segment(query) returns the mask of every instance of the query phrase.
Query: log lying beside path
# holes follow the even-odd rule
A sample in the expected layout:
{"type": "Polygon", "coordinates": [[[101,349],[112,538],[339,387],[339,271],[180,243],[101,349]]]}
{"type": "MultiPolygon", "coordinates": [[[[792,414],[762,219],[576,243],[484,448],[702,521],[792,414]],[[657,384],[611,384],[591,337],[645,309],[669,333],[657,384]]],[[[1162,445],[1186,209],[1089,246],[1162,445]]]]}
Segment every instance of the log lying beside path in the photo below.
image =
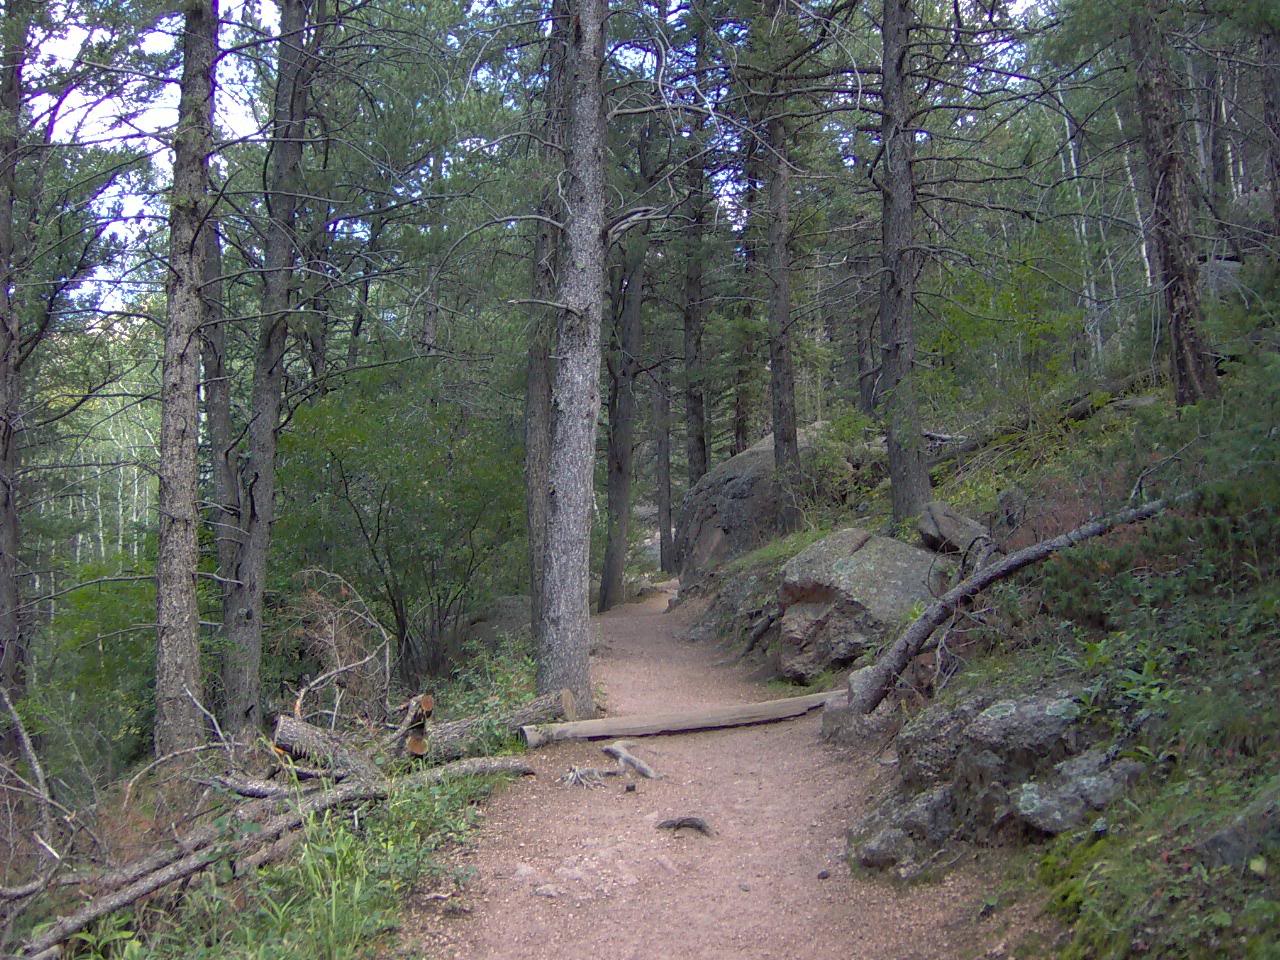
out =
{"type": "MultiPolygon", "coordinates": [[[[434,761],[453,760],[466,756],[486,728],[483,720],[474,717],[425,725],[422,734],[426,742],[426,756],[434,761]]],[[[571,720],[578,714],[570,690],[564,689],[537,698],[499,718],[500,725],[512,734],[517,735],[530,725],[551,723],[563,719],[571,720]]]]}
{"type": "Polygon", "coordinates": [[[612,717],[563,723],[522,726],[520,732],[527,746],[531,748],[558,741],[656,735],[733,727],[794,718],[825,705],[831,699],[844,696],[844,691],[837,690],[783,699],[682,712],[642,716],[612,717]]]}

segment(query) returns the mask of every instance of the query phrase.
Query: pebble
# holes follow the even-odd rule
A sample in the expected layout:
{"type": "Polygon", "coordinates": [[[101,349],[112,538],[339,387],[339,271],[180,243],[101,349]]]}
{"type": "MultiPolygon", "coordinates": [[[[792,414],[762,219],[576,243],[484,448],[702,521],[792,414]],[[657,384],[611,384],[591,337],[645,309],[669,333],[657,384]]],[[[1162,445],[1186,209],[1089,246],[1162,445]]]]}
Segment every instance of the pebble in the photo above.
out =
{"type": "Polygon", "coordinates": [[[580,870],[576,868],[568,866],[562,866],[555,869],[554,874],[557,879],[566,882],[585,882],[586,878],[585,874],[580,870]]]}
{"type": "Polygon", "coordinates": [[[831,875],[830,871],[826,869],[818,871],[817,878],[823,880],[829,879],[831,875]]]}
{"type": "Polygon", "coordinates": [[[512,874],[512,878],[518,882],[531,882],[535,881],[539,878],[538,871],[527,863],[521,863],[516,866],[512,874]]]}
{"type": "Polygon", "coordinates": [[[562,888],[553,884],[545,884],[535,887],[531,892],[537,896],[553,899],[562,896],[564,892],[562,888]]]}
{"type": "Polygon", "coordinates": [[[749,892],[751,888],[749,884],[744,882],[739,884],[740,890],[744,892],[749,892]]]}

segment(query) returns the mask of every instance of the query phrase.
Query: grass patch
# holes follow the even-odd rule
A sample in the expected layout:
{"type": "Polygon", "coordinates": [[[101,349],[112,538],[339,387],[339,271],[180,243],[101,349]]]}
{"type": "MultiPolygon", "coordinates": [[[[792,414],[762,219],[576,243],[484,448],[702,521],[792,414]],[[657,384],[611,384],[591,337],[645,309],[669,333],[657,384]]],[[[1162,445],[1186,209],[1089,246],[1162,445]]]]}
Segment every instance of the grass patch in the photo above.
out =
{"type": "Polygon", "coordinates": [[[845,683],[850,668],[827,668],[808,682],[800,683],[779,678],[768,681],[767,688],[779,698],[793,697],[834,690],[845,683]]]}
{"type": "Polygon", "coordinates": [[[743,573],[761,568],[778,570],[787,562],[810,546],[828,536],[834,528],[807,528],[769,542],[753,551],[736,558],[726,565],[726,570],[730,573],[743,573]]]}

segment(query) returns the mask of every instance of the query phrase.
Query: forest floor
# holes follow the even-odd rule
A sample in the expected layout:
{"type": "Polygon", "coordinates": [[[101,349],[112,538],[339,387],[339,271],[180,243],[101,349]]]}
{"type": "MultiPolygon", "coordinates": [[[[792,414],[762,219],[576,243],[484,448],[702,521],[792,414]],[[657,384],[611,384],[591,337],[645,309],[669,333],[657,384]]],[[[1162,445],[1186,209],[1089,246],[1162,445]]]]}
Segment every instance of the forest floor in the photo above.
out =
{"type": "MultiPolygon", "coordinates": [[[[797,720],[717,731],[636,739],[631,751],[658,770],[661,780],[636,780],[633,792],[617,777],[591,789],[559,782],[569,766],[604,767],[612,763],[593,743],[560,743],[530,753],[538,777],[501,789],[488,803],[476,842],[456,852],[451,879],[442,878],[434,899],[423,893],[407,905],[398,957],[468,960],[665,960],[825,960],[992,957],[1016,957],[1027,934],[1046,923],[1031,906],[1015,904],[990,914],[1009,875],[997,851],[966,857],[939,881],[907,883],[851,875],[843,859],[845,829],[874,794],[891,753],[833,747],[819,741],[817,713],[797,720]],[[698,815],[712,827],[713,835],[655,828],[659,820],[698,815]]],[[[669,593],[661,592],[596,618],[604,639],[592,663],[609,715],[643,714],[767,699],[782,695],[749,678],[746,667],[725,662],[725,649],[684,640],[691,613],[683,608],[667,612],[669,593]]]]}

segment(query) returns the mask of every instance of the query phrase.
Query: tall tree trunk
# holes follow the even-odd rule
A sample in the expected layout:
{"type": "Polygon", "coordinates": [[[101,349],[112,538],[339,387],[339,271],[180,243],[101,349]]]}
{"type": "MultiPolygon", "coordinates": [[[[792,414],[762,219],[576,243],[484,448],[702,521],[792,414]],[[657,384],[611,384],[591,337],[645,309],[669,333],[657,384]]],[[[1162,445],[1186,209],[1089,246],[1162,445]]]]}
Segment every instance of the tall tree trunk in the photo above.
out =
{"type": "MultiPolygon", "coordinates": [[[[532,295],[537,302],[531,306],[530,329],[527,357],[524,431],[525,447],[525,489],[532,631],[537,637],[543,618],[542,584],[550,487],[549,473],[551,448],[554,317],[544,304],[554,301],[561,230],[545,220],[538,222],[534,253],[532,295]]],[[[557,221],[560,215],[551,167],[560,161],[564,134],[563,93],[566,47],[565,42],[568,20],[565,0],[553,0],[551,8],[551,29],[547,52],[547,74],[543,110],[541,161],[549,182],[543,187],[537,212],[544,218],[557,221]]]]}
{"type": "Polygon", "coordinates": [[[671,421],[670,378],[666,361],[666,337],[664,333],[660,347],[660,361],[654,373],[652,405],[652,413],[656,462],[655,467],[657,514],[659,541],[659,567],[663,573],[674,573],[677,569],[672,518],[671,459],[671,421]]]}
{"type": "Polygon", "coordinates": [[[274,509],[277,438],[282,400],[287,325],[298,246],[296,223],[302,184],[301,176],[308,74],[308,54],[306,49],[307,5],[303,0],[281,0],[277,71],[266,204],[268,211],[262,310],[250,402],[247,455],[241,470],[238,553],[224,617],[229,649],[221,670],[226,699],[225,728],[229,734],[253,736],[261,726],[261,661],[264,594],[274,509]]]}
{"type": "Polygon", "coordinates": [[[637,227],[627,239],[621,292],[622,302],[617,317],[614,355],[609,366],[612,374],[608,407],[609,425],[607,449],[607,528],[599,595],[599,610],[603,612],[624,601],[624,573],[628,546],[635,423],[635,385],[639,370],[639,356],[641,347],[643,294],[648,237],[637,227]]]}
{"type": "Polygon", "coordinates": [[[705,394],[706,375],[703,348],[706,308],[704,297],[704,273],[701,241],[703,230],[704,207],[699,201],[691,213],[690,238],[683,295],[684,397],[686,429],[687,474],[690,488],[707,472],[709,465],[709,451],[705,394]]]}
{"type": "MultiPolygon", "coordinates": [[[[19,572],[20,530],[18,476],[22,401],[20,363],[22,328],[16,288],[17,282],[15,204],[18,188],[18,170],[22,123],[23,73],[29,40],[29,18],[22,4],[10,3],[5,8],[0,43],[4,58],[0,68],[0,686],[15,702],[25,693],[27,650],[20,605],[19,572]]],[[[11,754],[18,745],[11,732],[1,748],[11,754]]]]}
{"type": "Polygon", "coordinates": [[[914,292],[919,252],[914,245],[915,187],[913,162],[915,130],[912,124],[910,58],[910,36],[914,19],[913,0],[883,0],[882,119],[883,168],[880,173],[882,198],[882,262],[880,306],[883,382],[882,401],[885,411],[892,505],[895,522],[919,515],[929,498],[930,482],[922,443],[915,390],[914,292]]]}
{"type": "MultiPolygon", "coordinates": [[[[730,448],[730,456],[736,456],[751,447],[751,391],[752,371],[756,363],[756,351],[754,342],[744,334],[737,346],[734,369],[732,426],[733,432],[730,448]]],[[[742,309],[748,319],[751,314],[751,305],[747,302],[742,309]]]]}
{"type": "Polygon", "coordinates": [[[217,0],[187,0],[184,7],[183,66],[174,156],[170,225],[170,256],[161,394],[162,412],[159,467],[159,550],[157,562],[157,628],[155,752],[159,756],[200,743],[204,738],[204,722],[198,706],[202,693],[198,639],[199,619],[196,588],[198,561],[197,522],[198,371],[200,329],[207,313],[202,293],[208,247],[203,231],[209,228],[209,156],[212,150],[212,112],[218,21],[217,0]]]}
{"type": "Polygon", "coordinates": [[[213,505],[209,512],[209,524],[216,546],[219,574],[222,579],[219,588],[224,615],[227,609],[230,592],[229,580],[234,576],[239,539],[236,520],[240,498],[234,461],[234,438],[231,411],[231,386],[226,354],[226,335],[223,294],[221,242],[216,221],[211,218],[202,232],[206,243],[205,279],[203,293],[206,314],[202,330],[203,388],[205,419],[213,478],[213,505]]]}
{"type": "Polygon", "coordinates": [[[753,296],[758,266],[757,243],[752,231],[760,215],[757,209],[760,192],[758,171],[760,162],[757,153],[759,145],[754,137],[743,138],[742,171],[744,182],[742,239],[741,322],[734,347],[734,366],[731,456],[736,456],[751,446],[752,381],[757,365],[757,342],[752,330],[755,308],[753,296]]]}
{"type": "Polygon", "coordinates": [[[1140,0],[1130,15],[1130,40],[1135,63],[1137,102],[1142,124],[1153,213],[1152,234],[1160,269],[1170,342],[1172,378],[1176,403],[1183,406],[1218,393],[1214,366],[1200,340],[1199,329],[1202,319],[1199,295],[1199,271],[1192,230],[1192,198],[1187,149],[1181,128],[1183,123],[1163,22],[1168,15],[1164,0],[1140,0]]]}
{"type": "MultiPolygon", "coordinates": [[[[709,464],[705,394],[706,381],[703,342],[706,313],[704,289],[704,241],[707,206],[703,127],[702,117],[699,113],[693,123],[690,145],[692,152],[688,167],[690,196],[688,201],[689,223],[686,229],[685,274],[682,309],[683,317],[684,395],[688,484],[690,488],[707,472],[709,464]]],[[[707,59],[702,5],[696,3],[689,14],[693,22],[695,55],[695,71],[701,85],[707,59]]]]}
{"type": "Polygon", "coordinates": [[[1272,208],[1271,237],[1280,242],[1280,28],[1264,26],[1261,39],[1262,61],[1262,87],[1264,98],[1264,131],[1267,143],[1267,166],[1272,208]]]}
{"type": "MultiPolygon", "coordinates": [[[[791,346],[791,231],[790,212],[791,190],[790,141],[784,116],[786,100],[781,95],[785,81],[775,77],[772,91],[775,95],[767,100],[765,138],[768,145],[768,201],[767,255],[770,388],[775,478],[780,492],[779,527],[783,533],[798,529],[801,518],[798,498],[800,494],[800,466],[797,434],[794,365],[791,346]]],[[[785,4],[772,0],[767,6],[769,27],[774,30],[779,20],[787,16],[785,4]]]]}
{"type": "MultiPolygon", "coordinates": [[[[783,119],[775,114],[768,122],[767,132],[772,160],[768,190],[769,219],[767,240],[768,258],[767,270],[770,287],[768,302],[769,332],[770,384],[775,477],[780,489],[779,529],[784,533],[798,529],[801,517],[798,499],[800,492],[800,467],[797,432],[794,369],[791,345],[791,298],[790,195],[791,191],[788,137],[783,119]]],[[[774,103],[772,109],[781,110],[781,103],[774,103]]]]}
{"type": "Polygon", "coordinates": [[[593,712],[588,659],[590,640],[589,597],[589,549],[594,496],[593,473],[599,390],[605,249],[604,224],[605,175],[604,170],[605,130],[602,93],[606,0],[569,0],[565,105],[567,117],[565,255],[559,271],[557,348],[558,362],[553,381],[553,414],[546,558],[542,575],[543,617],[537,637],[539,649],[537,684],[542,693],[566,687],[584,712],[593,712]]]}

